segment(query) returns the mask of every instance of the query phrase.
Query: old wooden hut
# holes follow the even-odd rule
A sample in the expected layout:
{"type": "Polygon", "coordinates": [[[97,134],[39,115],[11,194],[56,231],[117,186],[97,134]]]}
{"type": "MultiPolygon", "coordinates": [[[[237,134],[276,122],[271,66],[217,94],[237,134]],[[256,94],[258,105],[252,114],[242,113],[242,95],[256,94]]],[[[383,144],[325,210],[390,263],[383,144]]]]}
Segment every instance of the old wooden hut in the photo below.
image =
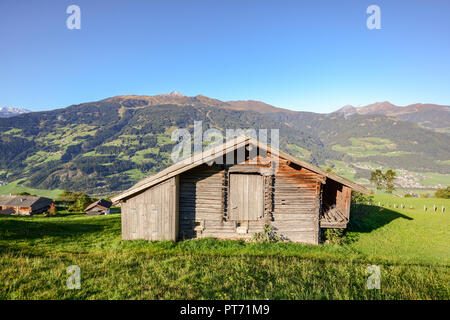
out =
{"type": "Polygon", "coordinates": [[[0,214],[8,214],[29,215],[42,213],[48,211],[48,210],[53,202],[54,201],[48,198],[35,196],[21,195],[16,196],[11,194],[10,196],[0,196],[0,214]]]}
{"type": "Polygon", "coordinates": [[[278,235],[290,241],[319,244],[321,228],[345,228],[349,220],[351,195],[352,190],[368,194],[367,189],[355,183],[270,147],[252,138],[240,137],[216,147],[195,155],[186,161],[179,163],[143,180],[128,190],[111,200],[122,204],[122,239],[174,240],[198,237],[211,237],[231,239],[250,238],[254,232],[262,232],[264,225],[271,225],[278,235]]]}
{"type": "Polygon", "coordinates": [[[85,208],[86,215],[92,216],[93,215],[100,215],[109,214],[112,203],[109,201],[103,199],[99,199],[101,200],[96,201],[85,208]]]}

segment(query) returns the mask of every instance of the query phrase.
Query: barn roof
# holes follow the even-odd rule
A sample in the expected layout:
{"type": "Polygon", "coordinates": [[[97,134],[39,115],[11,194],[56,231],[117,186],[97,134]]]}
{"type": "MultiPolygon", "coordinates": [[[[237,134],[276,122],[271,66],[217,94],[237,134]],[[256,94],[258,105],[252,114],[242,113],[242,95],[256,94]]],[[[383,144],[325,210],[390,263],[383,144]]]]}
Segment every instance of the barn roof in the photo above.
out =
{"type": "Polygon", "coordinates": [[[87,211],[97,206],[105,209],[109,209],[111,207],[112,203],[106,200],[102,199],[99,200],[89,205],[84,211],[87,211]]]}
{"type": "Polygon", "coordinates": [[[112,202],[120,201],[170,178],[180,174],[202,164],[210,162],[219,157],[232,151],[246,146],[250,144],[259,148],[269,151],[273,154],[307,169],[313,172],[317,173],[359,192],[367,194],[371,191],[360,185],[331,172],[328,172],[313,165],[263,143],[253,138],[245,136],[241,136],[227,141],[222,144],[222,145],[208,149],[200,153],[195,154],[188,158],[142,180],[132,187],[120,194],[112,198],[112,202]]]}
{"type": "Polygon", "coordinates": [[[38,201],[43,200],[47,200],[52,203],[52,200],[47,198],[36,196],[16,195],[14,196],[0,196],[0,204],[1,206],[22,207],[30,207],[38,201]]]}

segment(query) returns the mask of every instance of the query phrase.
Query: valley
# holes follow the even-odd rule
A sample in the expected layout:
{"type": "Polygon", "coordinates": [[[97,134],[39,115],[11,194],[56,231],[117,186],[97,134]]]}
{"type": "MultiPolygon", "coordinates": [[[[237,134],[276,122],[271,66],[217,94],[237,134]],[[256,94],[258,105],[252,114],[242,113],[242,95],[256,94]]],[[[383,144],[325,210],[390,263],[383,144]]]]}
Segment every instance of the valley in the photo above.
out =
{"type": "MultiPolygon", "coordinates": [[[[9,118],[0,119],[0,182],[0,193],[26,188],[42,190],[63,190],[84,191],[97,195],[108,195],[126,189],[144,177],[171,165],[170,154],[175,143],[171,138],[171,133],[177,128],[186,128],[192,132],[194,121],[203,121],[203,130],[214,128],[224,131],[228,129],[280,129],[280,149],[295,156],[368,186],[371,171],[377,168],[397,170],[397,189],[407,191],[433,192],[433,190],[450,184],[450,136],[422,126],[417,123],[396,118],[382,103],[380,111],[372,106],[361,113],[349,108],[328,114],[293,111],[276,107],[257,101],[222,101],[202,96],[188,97],[174,91],[173,93],[153,96],[120,96],[49,111],[25,113],[9,118]]],[[[417,120],[423,112],[419,112],[412,117],[411,107],[407,110],[410,117],[417,120]]],[[[448,107],[433,107],[444,114],[448,114],[448,107]]],[[[441,129],[446,118],[441,114],[441,129]]]]}

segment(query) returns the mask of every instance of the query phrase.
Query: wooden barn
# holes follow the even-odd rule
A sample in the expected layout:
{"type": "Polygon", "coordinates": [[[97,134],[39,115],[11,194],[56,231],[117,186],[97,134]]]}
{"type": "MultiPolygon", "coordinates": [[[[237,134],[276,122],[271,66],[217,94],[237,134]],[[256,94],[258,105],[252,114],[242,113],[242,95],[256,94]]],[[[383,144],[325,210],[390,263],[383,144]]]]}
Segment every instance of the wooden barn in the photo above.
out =
{"type": "Polygon", "coordinates": [[[9,195],[11,196],[0,196],[0,214],[8,214],[29,215],[42,213],[48,211],[48,210],[53,202],[53,200],[44,197],[32,196],[20,196],[22,195],[15,196],[9,195]]]}
{"type": "Polygon", "coordinates": [[[91,216],[96,215],[100,215],[109,214],[112,203],[106,200],[102,199],[101,199],[97,201],[96,201],[85,208],[86,215],[91,216]]]}
{"type": "Polygon", "coordinates": [[[122,212],[122,239],[127,240],[137,239],[160,240],[174,240],[191,238],[212,237],[227,239],[251,238],[253,233],[262,232],[264,225],[271,225],[278,235],[287,240],[306,243],[319,244],[321,228],[346,228],[350,215],[351,190],[368,193],[367,189],[355,183],[270,147],[252,138],[240,137],[193,156],[188,160],[174,165],[142,181],[111,200],[121,204],[122,212]]]}

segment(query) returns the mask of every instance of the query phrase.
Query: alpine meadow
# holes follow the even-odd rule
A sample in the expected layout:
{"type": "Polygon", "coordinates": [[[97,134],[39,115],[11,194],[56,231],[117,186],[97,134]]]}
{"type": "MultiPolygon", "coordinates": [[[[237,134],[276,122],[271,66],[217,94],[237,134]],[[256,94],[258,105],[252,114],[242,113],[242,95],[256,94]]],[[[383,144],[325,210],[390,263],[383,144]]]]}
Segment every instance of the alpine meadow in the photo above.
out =
{"type": "Polygon", "coordinates": [[[142,314],[153,318],[160,314],[169,319],[285,319],[313,314],[327,319],[341,315],[392,314],[390,306],[403,315],[420,312],[435,313],[450,302],[450,1],[274,0],[247,1],[175,0],[154,1],[64,0],[28,1],[0,0],[0,302],[3,313],[25,318],[24,313],[51,315],[94,316],[91,309],[102,317],[142,314]]]}

